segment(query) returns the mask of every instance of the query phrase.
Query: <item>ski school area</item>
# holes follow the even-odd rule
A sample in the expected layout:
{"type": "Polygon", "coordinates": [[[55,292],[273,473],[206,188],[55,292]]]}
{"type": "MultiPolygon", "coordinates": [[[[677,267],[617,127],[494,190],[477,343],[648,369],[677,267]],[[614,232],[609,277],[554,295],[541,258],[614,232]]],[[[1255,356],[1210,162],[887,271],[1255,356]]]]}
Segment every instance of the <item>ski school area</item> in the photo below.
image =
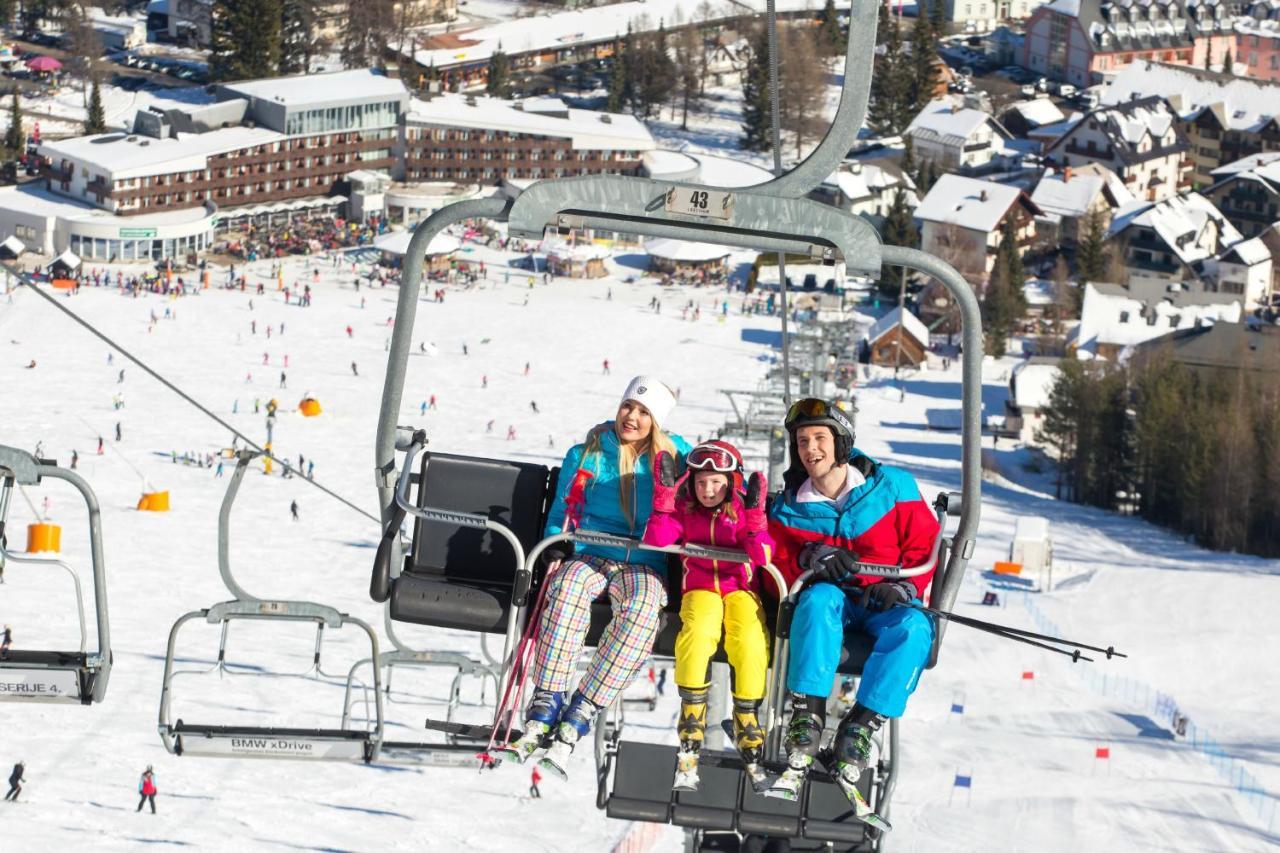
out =
{"type": "MultiPolygon", "coordinates": [[[[24,766],[21,796],[0,806],[7,849],[134,850],[159,845],[213,849],[667,851],[685,848],[680,827],[597,810],[596,731],[617,750],[615,772],[651,744],[675,756],[681,699],[671,658],[646,659],[614,710],[564,759],[564,780],[532,761],[479,762],[486,741],[466,737],[490,725],[503,688],[493,663],[504,653],[502,627],[486,633],[390,621],[370,595],[370,574],[384,539],[374,490],[375,438],[400,288],[369,283],[370,249],[236,264],[245,290],[219,288],[226,272],[210,270],[212,286],[187,293],[126,292],[115,286],[141,269],[103,268],[110,286],[38,287],[119,346],[117,350],[24,285],[0,298],[0,444],[70,467],[94,494],[101,513],[100,585],[83,500],[73,482],[48,476],[5,492],[6,559],[0,588],[0,623],[10,627],[9,655],[88,648],[90,665],[109,611],[109,695],[94,703],[0,701],[0,764],[24,766]],[[215,417],[259,444],[269,443],[278,462],[235,456],[244,446],[215,417]],[[141,810],[139,771],[154,766],[155,815],[141,810]],[[381,721],[381,749],[368,761],[369,733],[381,721]],[[136,358],[190,397],[187,401],[142,369],[136,358]],[[442,748],[426,761],[418,748],[426,742],[442,748]],[[374,667],[373,651],[398,655],[374,667]]],[[[1264,657],[1279,642],[1277,561],[1207,551],[1139,520],[1053,499],[1052,475],[1034,471],[1029,449],[1007,440],[989,451],[1001,464],[982,484],[982,521],[936,665],[920,674],[893,743],[892,832],[866,835],[892,851],[1272,850],[1279,840],[1276,669],[1264,657]],[[1127,658],[1085,651],[1093,663],[961,625],[963,618],[1120,650],[1127,658]],[[1031,556],[1025,518],[1045,520],[1030,539],[1052,553],[1031,556]]],[[[621,255],[607,258],[601,279],[537,275],[509,267],[524,255],[466,242],[465,259],[486,264],[486,274],[468,285],[432,282],[423,285],[395,423],[423,431],[429,478],[448,476],[448,456],[556,467],[592,428],[617,416],[632,376],[660,378],[675,393],[661,428],[694,445],[717,436],[731,413],[723,389],[759,387],[780,357],[770,341],[779,321],[723,285],[659,285],[621,255]]],[[[854,389],[856,449],[913,477],[926,501],[961,488],[961,434],[929,427],[959,420],[962,366],[903,373],[870,368],[854,389]]],[[[981,364],[983,407],[998,412],[1017,356],[981,364]]],[[[609,794],[638,802],[667,797],[674,778],[642,778],[627,792],[621,774],[609,794]]],[[[850,708],[853,685],[832,684],[828,722],[850,708]]],[[[457,527],[445,549],[477,547],[479,532],[457,527]]],[[[73,667],[52,681],[66,695],[85,690],[73,667]]],[[[705,721],[709,745],[723,741],[720,717],[705,721]]],[[[826,801],[837,825],[847,822],[848,802],[826,801]]],[[[778,712],[765,737],[782,736],[790,715],[778,712]]],[[[791,849],[853,849],[799,838],[791,849]]],[[[406,518],[403,533],[443,522],[406,518]]],[[[4,685],[25,683],[0,659],[4,685]]],[[[740,271],[754,256],[734,253],[728,265],[740,271]]],[[[749,472],[764,455],[745,446],[749,472]]],[[[719,766],[701,768],[711,789],[719,766]]],[[[397,469],[376,482],[394,488],[397,469]]]]}

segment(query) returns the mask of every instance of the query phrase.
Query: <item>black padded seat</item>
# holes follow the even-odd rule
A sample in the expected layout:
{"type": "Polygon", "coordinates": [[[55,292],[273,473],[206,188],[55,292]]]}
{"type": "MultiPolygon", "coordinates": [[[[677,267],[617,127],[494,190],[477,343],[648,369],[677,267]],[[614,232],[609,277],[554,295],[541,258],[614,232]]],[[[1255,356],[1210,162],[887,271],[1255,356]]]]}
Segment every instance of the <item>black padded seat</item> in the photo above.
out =
{"type": "MultiPolygon", "coordinates": [[[[515,555],[506,539],[492,532],[447,522],[415,519],[412,552],[391,589],[390,609],[393,620],[479,632],[500,633],[506,630],[516,569],[515,555]]],[[[418,506],[477,514],[508,526],[528,553],[541,538],[547,509],[555,492],[552,472],[544,465],[427,452],[423,454],[416,500],[418,506]]]]}
{"type": "Polygon", "coordinates": [[[669,784],[657,784],[656,780],[674,780],[677,749],[673,746],[622,740],[619,744],[612,792],[606,804],[607,817],[668,824],[671,812],[671,789],[669,784]]]}

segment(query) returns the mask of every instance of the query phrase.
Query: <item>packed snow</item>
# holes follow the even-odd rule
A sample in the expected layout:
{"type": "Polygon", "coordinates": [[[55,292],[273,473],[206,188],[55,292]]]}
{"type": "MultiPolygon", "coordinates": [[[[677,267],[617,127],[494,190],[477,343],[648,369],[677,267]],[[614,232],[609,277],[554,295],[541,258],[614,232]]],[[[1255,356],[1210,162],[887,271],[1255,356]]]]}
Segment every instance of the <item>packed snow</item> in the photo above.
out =
{"type": "MultiPolygon", "coordinates": [[[[29,778],[18,805],[3,805],[10,848],[127,850],[153,844],[223,849],[608,850],[630,829],[593,808],[595,788],[589,749],[575,756],[569,783],[546,779],[540,802],[527,797],[529,770],[504,766],[495,771],[184,758],[165,754],[155,729],[166,636],[179,615],[230,598],[216,574],[217,511],[230,473],[173,462],[173,454],[215,452],[231,444],[229,434],[147,376],[25,288],[0,301],[3,442],[67,461],[73,448],[103,507],[115,666],[106,703],[95,707],[0,704],[6,737],[0,765],[24,759],[29,778]],[[148,763],[157,768],[159,815],[135,814],[137,776],[148,763]],[[173,509],[165,514],[135,511],[140,493],[168,489],[173,509]]],[[[1265,651],[1275,645],[1278,561],[1207,552],[1137,520],[1061,502],[1021,474],[1028,450],[1003,442],[990,456],[1003,473],[986,484],[978,546],[956,608],[967,615],[1037,630],[1021,594],[999,589],[1005,607],[978,605],[1023,513],[1049,517],[1061,574],[1058,590],[1034,596],[1034,606],[1073,639],[1120,649],[1129,659],[1079,663],[957,626],[949,629],[938,667],[926,674],[907,711],[890,845],[900,851],[1265,850],[1280,840],[1200,753],[1168,734],[1139,702],[1092,690],[1078,673],[1086,666],[1170,693],[1271,791],[1280,790],[1278,676],[1265,651]],[[971,777],[972,788],[955,788],[957,774],[971,777]]],[[[424,288],[400,423],[424,426],[435,450],[554,462],[593,425],[610,417],[630,376],[651,372],[682,391],[670,428],[691,439],[712,434],[730,412],[720,388],[754,386],[775,357],[752,331],[775,331],[777,319],[740,313],[743,296],[713,289],[664,288],[635,274],[643,255],[618,255],[606,280],[529,279],[527,270],[505,268],[506,255],[467,243],[460,257],[488,262],[488,279],[470,290],[449,286],[441,303],[424,288]],[[697,322],[680,317],[688,299],[702,308],[697,322]]],[[[257,441],[265,439],[261,405],[278,398],[277,455],[315,461],[314,478],[376,515],[371,452],[396,288],[353,287],[350,255],[336,268],[325,258],[286,260],[285,286],[316,282],[312,307],[286,305],[265,260],[244,268],[266,295],[209,289],[196,296],[126,298],[112,286],[56,297],[257,441]],[[304,419],[295,409],[305,394],[320,400],[324,414],[304,419]]],[[[256,595],[313,599],[363,618],[382,632],[382,611],[366,594],[378,525],[295,479],[251,473],[242,486],[233,519],[232,560],[239,582],[256,595]]],[[[335,727],[342,712],[341,679],[255,676],[256,667],[304,674],[314,637],[303,627],[236,623],[228,649],[236,675],[193,674],[178,681],[174,715],[190,722],[335,727]]],[[[906,377],[901,395],[892,378],[874,373],[858,388],[858,444],[866,453],[913,470],[926,496],[959,486],[959,436],[925,428],[932,412],[959,409],[959,367],[906,377]]],[[[75,623],[67,581],[10,563],[0,590],[0,621],[13,625],[15,647],[75,644],[75,623]]],[[[387,704],[388,737],[421,738],[423,718],[440,715],[448,677],[396,671],[398,702],[387,704]]],[[[83,513],[68,488],[27,490],[36,511],[47,493],[67,558],[88,577],[83,513]]],[[[626,736],[672,742],[676,698],[671,680],[655,712],[628,710],[626,736]]],[[[357,631],[326,631],[323,672],[341,674],[368,651],[357,631]]],[[[217,648],[217,630],[196,621],[179,639],[182,666],[208,671],[217,648]]],[[[478,641],[463,633],[402,626],[397,632],[414,647],[479,652],[478,641]]],[[[999,412],[1012,359],[986,365],[985,409],[999,412]]],[[[9,518],[11,547],[19,547],[33,508],[16,497],[9,518]]],[[[681,832],[668,827],[652,849],[680,850],[681,832]]]]}

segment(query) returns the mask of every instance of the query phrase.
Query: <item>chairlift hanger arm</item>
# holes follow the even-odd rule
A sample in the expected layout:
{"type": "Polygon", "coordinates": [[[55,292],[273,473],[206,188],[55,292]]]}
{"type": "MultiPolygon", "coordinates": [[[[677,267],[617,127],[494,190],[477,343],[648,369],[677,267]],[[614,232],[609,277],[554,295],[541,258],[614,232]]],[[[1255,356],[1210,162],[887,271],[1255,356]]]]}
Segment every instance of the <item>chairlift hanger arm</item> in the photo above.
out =
{"type": "Polygon", "coordinates": [[[880,273],[880,238],[868,221],[835,207],[814,200],[735,191],[731,213],[723,219],[666,211],[668,192],[691,193],[705,190],[704,186],[617,175],[591,175],[545,181],[530,186],[512,204],[509,215],[509,233],[540,239],[548,225],[563,228],[593,228],[683,240],[696,240],[756,250],[808,255],[818,260],[843,261],[850,270],[869,275],[880,273]]]}

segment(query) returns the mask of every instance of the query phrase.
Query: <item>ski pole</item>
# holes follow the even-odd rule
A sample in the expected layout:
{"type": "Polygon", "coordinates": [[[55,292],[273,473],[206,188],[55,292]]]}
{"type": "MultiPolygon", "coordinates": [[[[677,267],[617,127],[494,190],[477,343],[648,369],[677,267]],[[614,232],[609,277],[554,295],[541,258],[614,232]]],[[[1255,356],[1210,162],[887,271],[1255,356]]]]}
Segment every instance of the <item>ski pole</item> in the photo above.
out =
{"type": "Polygon", "coordinates": [[[1075,647],[1104,654],[1109,658],[1116,657],[1127,658],[1128,655],[1114,650],[1112,646],[1104,648],[1012,627],[1006,626],[921,605],[911,605],[915,608],[958,623],[981,630],[1009,635],[1016,635],[1023,638],[1031,638],[1075,647]]]}

